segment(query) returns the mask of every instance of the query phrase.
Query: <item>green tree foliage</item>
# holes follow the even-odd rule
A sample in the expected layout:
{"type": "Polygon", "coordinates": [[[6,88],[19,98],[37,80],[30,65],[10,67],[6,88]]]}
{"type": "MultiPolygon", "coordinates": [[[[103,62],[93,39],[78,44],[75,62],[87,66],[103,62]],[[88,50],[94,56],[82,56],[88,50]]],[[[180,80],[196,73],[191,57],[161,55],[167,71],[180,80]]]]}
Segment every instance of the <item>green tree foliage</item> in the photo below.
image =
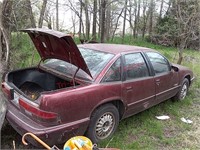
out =
{"type": "Polygon", "coordinates": [[[157,26],[156,27],[156,33],[160,35],[167,34],[175,37],[177,34],[177,30],[178,28],[176,19],[172,16],[170,15],[166,15],[165,17],[161,18],[158,22],[157,26]]]}
{"type": "Polygon", "coordinates": [[[180,44],[183,48],[188,48],[199,49],[199,43],[198,45],[199,39],[199,18],[199,2],[196,0],[190,0],[186,1],[178,0],[173,2],[172,6],[169,11],[163,18],[159,18],[156,28],[156,32],[154,33],[158,36],[155,39],[155,35],[152,39],[159,44],[170,46],[178,46],[179,48],[180,44]],[[184,41],[185,43],[182,42],[184,41]]]}

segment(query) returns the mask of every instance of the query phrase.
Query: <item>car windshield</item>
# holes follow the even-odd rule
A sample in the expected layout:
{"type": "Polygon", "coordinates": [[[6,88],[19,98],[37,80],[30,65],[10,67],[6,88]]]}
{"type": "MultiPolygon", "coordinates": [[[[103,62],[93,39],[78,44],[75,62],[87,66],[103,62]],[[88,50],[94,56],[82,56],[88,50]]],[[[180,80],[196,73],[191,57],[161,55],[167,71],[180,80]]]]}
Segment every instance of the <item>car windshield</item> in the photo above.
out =
{"type": "MultiPolygon", "coordinates": [[[[85,61],[88,67],[93,78],[94,80],[97,76],[111,59],[114,55],[109,53],[102,52],[89,49],[83,48],[79,48],[79,50],[85,61]]],[[[49,59],[44,62],[43,66],[54,69],[59,72],[73,76],[77,69],[77,67],[65,61],[57,59],[49,59]]],[[[86,73],[82,70],[80,68],[76,76],[76,77],[84,79],[91,80],[91,77],[86,73]]]]}

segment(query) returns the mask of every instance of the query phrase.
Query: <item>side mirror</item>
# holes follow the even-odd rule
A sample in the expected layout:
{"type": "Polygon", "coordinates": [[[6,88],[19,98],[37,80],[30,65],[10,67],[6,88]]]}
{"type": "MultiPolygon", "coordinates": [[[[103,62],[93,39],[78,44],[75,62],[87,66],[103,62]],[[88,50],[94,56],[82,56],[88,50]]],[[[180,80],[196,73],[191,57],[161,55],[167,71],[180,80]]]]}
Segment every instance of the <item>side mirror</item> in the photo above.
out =
{"type": "Polygon", "coordinates": [[[180,71],[179,70],[179,68],[175,66],[172,65],[171,68],[173,70],[176,72],[180,71]]]}

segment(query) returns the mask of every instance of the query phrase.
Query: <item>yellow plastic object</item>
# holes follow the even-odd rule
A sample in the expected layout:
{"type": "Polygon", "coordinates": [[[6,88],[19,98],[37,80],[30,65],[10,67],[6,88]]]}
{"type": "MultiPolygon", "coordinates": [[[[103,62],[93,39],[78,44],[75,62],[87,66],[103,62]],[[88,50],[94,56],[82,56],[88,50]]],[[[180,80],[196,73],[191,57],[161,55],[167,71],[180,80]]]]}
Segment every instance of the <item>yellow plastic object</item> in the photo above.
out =
{"type": "Polygon", "coordinates": [[[92,147],[93,145],[90,139],[86,137],[82,136],[75,136],[77,137],[73,137],[66,142],[64,146],[63,150],[92,150],[92,147]]]}

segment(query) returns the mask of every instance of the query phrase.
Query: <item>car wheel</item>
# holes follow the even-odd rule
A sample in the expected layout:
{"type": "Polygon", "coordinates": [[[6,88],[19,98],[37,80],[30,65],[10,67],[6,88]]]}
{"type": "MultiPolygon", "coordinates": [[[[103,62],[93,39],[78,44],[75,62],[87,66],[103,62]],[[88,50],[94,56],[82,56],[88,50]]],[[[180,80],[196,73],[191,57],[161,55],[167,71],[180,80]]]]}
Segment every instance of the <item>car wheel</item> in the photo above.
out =
{"type": "Polygon", "coordinates": [[[117,109],[114,105],[110,104],[105,104],[107,105],[104,105],[95,110],[91,118],[90,123],[86,132],[86,136],[91,139],[93,143],[97,143],[111,136],[112,136],[116,129],[119,123],[119,113],[117,109]]]}
{"type": "Polygon", "coordinates": [[[179,101],[184,99],[186,97],[189,87],[189,83],[188,79],[185,78],[182,83],[181,87],[179,91],[173,98],[175,100],[179,100],[179,101]]]}

